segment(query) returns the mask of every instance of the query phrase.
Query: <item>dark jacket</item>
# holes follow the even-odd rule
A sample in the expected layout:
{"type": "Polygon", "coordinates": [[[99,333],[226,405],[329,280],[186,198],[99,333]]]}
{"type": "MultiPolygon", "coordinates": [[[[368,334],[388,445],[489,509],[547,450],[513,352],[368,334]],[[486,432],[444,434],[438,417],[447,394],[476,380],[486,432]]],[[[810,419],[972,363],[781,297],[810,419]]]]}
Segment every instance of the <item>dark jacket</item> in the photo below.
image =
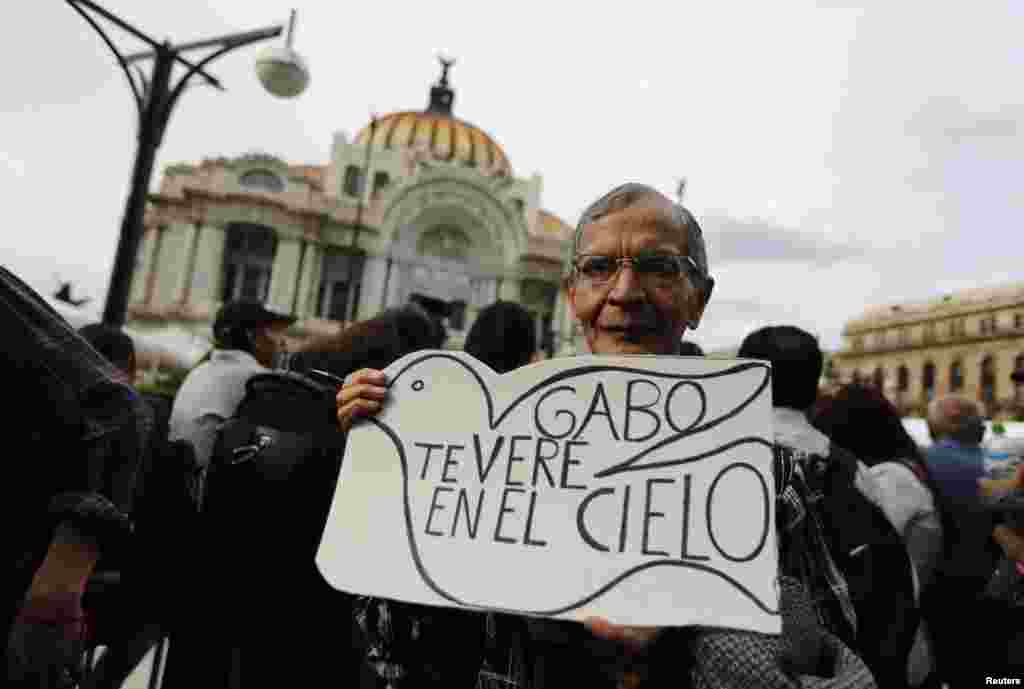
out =
{"type": "Polygon", "coordinates": [[[120,373],[80,337],[75,330],[35,292],[7,270],[0,268],[0,315],[5,341],[0,353],[0,367],[9,397],[7,409],[8,448],[3,485],[6,489],[0,516],[3,524],[20,526],[5,529],[3,553],[8,573],[13,571],[0,616],[0,633],[4,634],[59,522],[66,521],[97,542],[102,556],[112,556],[123,549],[129,536],[137,481],[148,447],[152,418],[150,410],[131,387],[119,382],[120,373]]]}

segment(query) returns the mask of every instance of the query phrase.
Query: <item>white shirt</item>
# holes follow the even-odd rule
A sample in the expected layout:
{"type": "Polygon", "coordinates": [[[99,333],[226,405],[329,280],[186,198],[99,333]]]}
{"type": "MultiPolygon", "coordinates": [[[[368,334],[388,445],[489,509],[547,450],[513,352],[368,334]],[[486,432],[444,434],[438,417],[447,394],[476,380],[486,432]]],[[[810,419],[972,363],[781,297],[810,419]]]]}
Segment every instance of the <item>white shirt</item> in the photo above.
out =
{"type": "MultiPolygon", "coordinates": [[[[807,453],[828,456],[831,440],[811,425],[803,411],[789,408],[773,407],[774,436],[777,443],[797,449],[807,453]]],[[[858,459],[855,485],[861,493],[876,505],[881,498],[879,489],[866,466],[858,459]]]]}
{"type": "Polygon", "coordinates": [[[169,425],[169,440],[186,439],[194,445],[198,462],[205,467],[212,455],[217,429],[222,421],[233,415],[245,393],[245,385],[251,376],[268,371],[250,354],[240,350],[214,350],[209,361],[198,366],[187,375],[175,398],[169,425]]]}

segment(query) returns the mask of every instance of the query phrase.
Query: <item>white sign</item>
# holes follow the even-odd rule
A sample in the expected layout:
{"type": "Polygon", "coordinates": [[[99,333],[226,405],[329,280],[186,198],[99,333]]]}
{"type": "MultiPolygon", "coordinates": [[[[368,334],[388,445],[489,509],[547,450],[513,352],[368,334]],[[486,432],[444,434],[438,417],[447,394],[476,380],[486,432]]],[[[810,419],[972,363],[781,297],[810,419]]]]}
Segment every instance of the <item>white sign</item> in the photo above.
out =
{"type": "Polygon", "coordinates": [[[430,351],[408,355],[385,370],[391,397],[380,415],[357,424],[350,433],[338,485],[317,558],[320,571],[335,588],[351,592],[426,604],[503,610],[528,615],[580,619],[596,615],[618,624],[671,626],[700,624],[780,633],[771,420],[770,369],[766,362],[699,358],[586,356],[548,360],[501,376],[462,352],[430,351]]]}

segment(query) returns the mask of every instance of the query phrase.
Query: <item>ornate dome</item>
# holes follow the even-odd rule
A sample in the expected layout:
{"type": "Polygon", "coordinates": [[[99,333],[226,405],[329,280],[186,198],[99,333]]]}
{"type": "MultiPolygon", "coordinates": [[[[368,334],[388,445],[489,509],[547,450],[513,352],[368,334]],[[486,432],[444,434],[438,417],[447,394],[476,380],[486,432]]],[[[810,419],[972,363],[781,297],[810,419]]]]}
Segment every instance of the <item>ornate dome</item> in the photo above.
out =
{"type": "Polygon", "coordinates": [[[426,151],[434,160],[476,167],[487,173],[502,176],[510,176],[512,172],[508,157],[494,139],[478,127],[454,117],[451,111],[455,93],[448,85],[447,73],[453,62],[442,60],[442,74],[437,84],[432,87],[428,108],[423,111],[406,111],[387,114],[362,129],[354,140],[357,145],[366,145],[372,133],[374,147],[393,149],[410,149],[426,151]]]}

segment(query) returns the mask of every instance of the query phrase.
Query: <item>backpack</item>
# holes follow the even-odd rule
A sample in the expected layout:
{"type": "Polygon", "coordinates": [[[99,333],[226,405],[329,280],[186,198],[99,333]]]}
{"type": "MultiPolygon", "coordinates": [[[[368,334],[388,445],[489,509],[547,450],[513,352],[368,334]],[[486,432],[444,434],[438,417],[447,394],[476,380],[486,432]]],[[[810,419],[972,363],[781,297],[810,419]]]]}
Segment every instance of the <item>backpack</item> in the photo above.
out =
{"type": "Polygon", "coordinates": [[[882,511],[861,492],[856,483],[858,461],[854,454],[832,443],[827,457],[812,455],[805,459],[805,476],[810,489],[821,496],[817,507],[834,561],[845,578],[857,616],[857,638],[847,641],[869,667],[881,686],[897,686],[905,681],[908,656],[913,645],[920,617],[915,595],[913,565],[902,538],[882,511]]]}
{"type": "Polygon", "coordinates": [[[263,570],[291,566],[290,558],[304,557],[311,565],[324,527],[340,465],[344,437],[337,428],[335,397],[337,388],[296,372],[275,372],[255,375],[246,383],[246,392],[233,416],[221,425],[216,439],[203,493],[203,520],[206,531],[223,536],[218,545],[230,552],[233,569],[253,567],[263,570]],[[273,562],[268,564],[266,553],[274,553],[273,562]]]}
{"type": "Polygon", "coordinates": [[[289,686],[342,667],[350,645],[344,633],[324,632],[323,625],[347,631],[351,612],[349,597],[332,589],[320,575],[314,561],[339,474],[344,438],[337,425],[335,398],[339,381],[289,372],[270,372],[253,376],[235,413],[221,425],[215,443],[203,492],[201,553],[203,590],[197,597],[204,615],[190,642],[205,654],[203,665],[232,688],[241,676],[289,686]]]}

